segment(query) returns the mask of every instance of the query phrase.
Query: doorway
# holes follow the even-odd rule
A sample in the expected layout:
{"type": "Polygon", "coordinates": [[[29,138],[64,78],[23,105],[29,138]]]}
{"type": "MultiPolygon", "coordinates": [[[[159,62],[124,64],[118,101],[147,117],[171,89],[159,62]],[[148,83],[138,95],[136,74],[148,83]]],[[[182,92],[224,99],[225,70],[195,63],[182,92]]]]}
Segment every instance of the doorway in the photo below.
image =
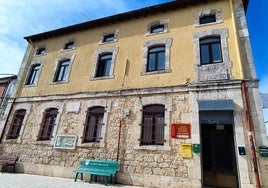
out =
{"type": "Polygon", "coordinates": [[[220,123],[220,120],[216,121],[209,121],[201,123],[201,137],[202,159],[202,173],[203,187],[215,187],[219,188],[220,187],[237,188],[238,186],[237,170],[235,148],[234,142],[233,125],[228,122],[224,122],[220,123]]]}

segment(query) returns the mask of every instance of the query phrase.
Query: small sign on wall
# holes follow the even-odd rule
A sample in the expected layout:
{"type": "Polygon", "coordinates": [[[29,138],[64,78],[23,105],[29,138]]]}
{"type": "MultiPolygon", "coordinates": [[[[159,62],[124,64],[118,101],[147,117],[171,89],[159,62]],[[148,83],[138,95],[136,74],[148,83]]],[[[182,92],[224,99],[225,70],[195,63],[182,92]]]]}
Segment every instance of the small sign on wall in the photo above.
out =
{"type": "Polygon", "coordinates": [[[180,123],[176,124],[172,124],[171,127],[171,137],[173,138],[177,138],[186,139],[191,138],[191,125],[188,123],[180,123]]]}
{"type": "Polygon", "coordinates": [[[61,149],[75,149],[76,145],[76,143],[77,137],[74,135],[57,135],[55,140],[54,147],[54,148],[61,149]]]}

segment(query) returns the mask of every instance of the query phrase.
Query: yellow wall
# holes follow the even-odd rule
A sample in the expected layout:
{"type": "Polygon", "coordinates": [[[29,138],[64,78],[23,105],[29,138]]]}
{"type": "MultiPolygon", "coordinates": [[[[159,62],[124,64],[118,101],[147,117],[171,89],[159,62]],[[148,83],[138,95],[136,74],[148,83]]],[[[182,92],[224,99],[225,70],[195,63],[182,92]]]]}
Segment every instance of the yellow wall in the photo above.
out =
{"type": "MultiPolygon", "coordinates": [[[[228,29],[229,36],[227,40],[229,49],[229,54],[232,64],[231,73],[234,78],[238,79],[242,79],[242,74],[236,41],[236,34],[233,21],[231,15],[230,5],[228,1],[211,3],[208,8],[208,4],[186,8],[146,17],[106,26],[71,34],[40,41],[34,45],[36,46],[44,44],[48,44],[47,55],[37,58],[46,59],[38,80],[38,87],[22,87],[21,96],[34,96],[60,94],[67,94],[83,92],[92,92],[122,89],[123,79],[124,81],[124,88],[144,88],[166,86],[182,85],[186,83],[186,79],[191,82],[196,82],[195,61],[195,51],[193,41],[193,33],[209,29],[224,28],[228,29]],[[143,42],[157,38],[172,38],[171,54],[170,59],[170,69],[173,70],[169,73],[156,74],[141,76],[143,51],[142,53],[143,42]],[[95,51],[105,46],[114,46],[118,47],[118,53],[116,57],[115,68],[114,73],[115,77],[111,79],[97,80],[91,80],[93,72],[95,51]],[[51,84],[55,73],[54,69],[57,57],[66,53],[69,54],[75,53],[75,57],[71,69],[68,83],[51,84]],[[218,24],[213,24],[209,26],[198,27],[194,27],[194,16],[200,11],[209,9],[221,9],[223,22],[218,24]],[[169,32],[161,34],[146,36],[147,28],[147,24],[162,19],[169,19],[168,26],[169,32]],[[108,31],[115,30],[119,29],[118,37],[118,42],[100,45],[98,43],[103,32],[108,31]],[[76,49],[68,51],[59,51],[68,39],[75,39],[76,49]],[[127,59],[129,62],[129,73],[124,77],[124,71],[127,59]]],[[[26,78],[22,79],[23,83],[26,78]]],[[[32,59],[27,62],[30,63],[32,59]]]]}

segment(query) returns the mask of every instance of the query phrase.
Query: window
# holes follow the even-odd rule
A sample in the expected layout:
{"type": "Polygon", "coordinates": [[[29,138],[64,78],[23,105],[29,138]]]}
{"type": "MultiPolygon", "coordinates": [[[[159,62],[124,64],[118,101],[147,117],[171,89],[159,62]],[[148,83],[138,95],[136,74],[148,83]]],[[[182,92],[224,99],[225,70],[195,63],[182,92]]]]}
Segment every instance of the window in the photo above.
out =
{"type": "Polygon", "coordinates": [[[71,49],[75,48],[74,47],[74,41],[69,41],[71,42],[67,42],[64,46],[64,50],[71,49]]]}
{"type": "Polygon", "coordinates": [[[44,55],[46,52],[46,48],[44,47],[40,47],[36,50],[36,54],[34,55],[44,55]]]}
{"type": "Polygon", "coordinates": [[[163,25],[153,25],[155,26],[151,26],[150,34],[151,33],[157,33],[164,32],[165,28],[165,26],[163,25]]]}
{"type": "Polygon", "coordinates": [[[25,118],[26,110],[24,109],[19,109],[21,110],[16,110],[14,114],[13,118],[9,131],[7,135],[7,139],[17,139],[19,136],[21,128],[23,124],[24,116],[25,118]]]}
{"type": "Polygon", "coordinates": [[[165,38],[161,39],[156,39],[148,41],[146,41],[143,45],[143,55],[142,70],[141,75],[157,74],[162,73],[166,73],[171,72],[170,65],[170,54],[172,42],[172,38],[165,38]]]}
{"type": "Polygon", "coordinates": [[[27,85],[32,85],[37,84],[38,75],[40,70],[40,64],[34,64],[36,65],[32,65],[31,68],[26,84],[27,85]]]}
{"type": "Polygon", "coordinates": [[[115,35],[113,34],[108,34],[110,35],[105,35],[103,38],[103,42],[111,42],[115,40],[115,35]]]}
{"type": "Polygon", "coordinates": [[[198,27],[205,26],[208,24],[218,24],[223,22],[222,15],[222,10],[220,9],[209,9],[207,10],[203,10],[197,13],[194,18],[194,23],[195,21],[194,27],[198,27]]]}
{"type": "Polygon", "coordinates": [[[200,56],[201,60],[200,60],[202,65],[215,63],[219,63],[222,62],[221,45],[221,41],[220,37],[207,37],[209,38],[200,39],[200,56]]]}
{"type": "Polygon", "coordinates": [[[216,22],[216,18],[215,15],[206,15],[199,18],[199,23],[200,25],[203,24],[211,23],[216,22]]]}
{"type": "Polygon", "coordinates": [[[65,60],[59,63],[58,69],[56,74],[55,79],[55,80],[53,81],[58,82],[66,81],[68,77],[70,69],[70,59],[66,60],[65,60]]]}
{"type": "Polygon", "coordinates": [[[147,31],[146,36],[148,36],[156,34],[165,33],[169,31],[168,26],[169,20],[167,19],[160,19],[162,20],[158,20],[148,23],[147,26],[147,31]]]}
{"type": "Polygon", "coordinates": [[[164,145],[164,136],[165,116],[165,109],[164,105],[150,105],[148,106],[144,106],[143,109],[141,129],[141,138],[140,145],[164,145]]]}
{"type": "Polygon", "coordinates": [[[165,46],[155,46],[157,47],[153,47],[149,48],[148,53],[148,57],[147,72],[163,70],[165,69],[165,46]]]}
{"type": "Polygon", "coordinates": [[[94,108],[89,108],[87,111],[87,117],[84,126],[84,131],[82,141],[83,143],[96,142],[100,142],[102,129],[103,123],[104,111],[104,107],[92,107],[94,108]]]}
{"type": "Polygon", "coordinates": [[[112,59],[112,54],[110,53],[106,54],[103,54],[99,56],[99,58],[97,66],[96,77],[100,77],[109,76],[110,74],[111,65],[112,59]]]}
{"type": "Polygon", "coordinates": [[[40,126],[39,135],[38,133],[37,139],[38,141],[45,140],[50,140],[52,138],[53,130],[55,125],[56,119],[58,113],[58,109],[56,108],[49,108],[51,109],[47,109],[44,113],[42,122],[40,126]]]}

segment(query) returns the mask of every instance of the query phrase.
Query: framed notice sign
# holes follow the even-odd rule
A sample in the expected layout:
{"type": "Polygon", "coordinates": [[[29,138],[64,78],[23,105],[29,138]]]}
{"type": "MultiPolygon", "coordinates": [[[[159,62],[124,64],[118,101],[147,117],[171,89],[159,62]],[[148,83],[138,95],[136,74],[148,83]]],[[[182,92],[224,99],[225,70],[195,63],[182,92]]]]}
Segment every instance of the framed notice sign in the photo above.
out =
{"type": "Polygon", "coordinates": [[[177,124],[172,124],[171,131],[171,137],[174,138],[186,139],[191,138],[191,125],[188,123],[175,123],[177,124]]]}
{"type": "Polygon", "coordinates": [[[77,137],[74,135],[57,135],[55,140],[54,147],[54,148],[61,149],[75,149],[76,145],[76,141],[77,137]]]}

